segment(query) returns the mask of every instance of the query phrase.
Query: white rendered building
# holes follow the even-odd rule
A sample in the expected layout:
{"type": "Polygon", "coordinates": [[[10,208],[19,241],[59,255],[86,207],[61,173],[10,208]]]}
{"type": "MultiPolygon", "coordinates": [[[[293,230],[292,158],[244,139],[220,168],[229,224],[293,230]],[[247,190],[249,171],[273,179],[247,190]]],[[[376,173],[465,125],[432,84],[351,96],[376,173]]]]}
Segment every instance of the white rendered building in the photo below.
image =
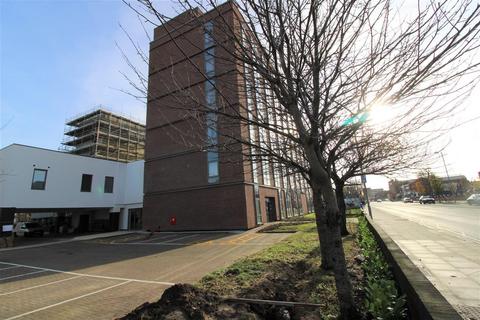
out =
{"type": "Polygon", "coordinates": [[[144,164],[143,160],[127,163],[82,156],[51,150],[16,144],[12,144],[0,150],[0,224],[8,224],[12,222],[13,213],[16,213],[17,219],[26,215],[33,219],[45,219],[55,216],[54,220],[49,221],[52,232],[81,232],[138,229],[142,228],[141,217],[143,202],[143,180],[144,164]]]}

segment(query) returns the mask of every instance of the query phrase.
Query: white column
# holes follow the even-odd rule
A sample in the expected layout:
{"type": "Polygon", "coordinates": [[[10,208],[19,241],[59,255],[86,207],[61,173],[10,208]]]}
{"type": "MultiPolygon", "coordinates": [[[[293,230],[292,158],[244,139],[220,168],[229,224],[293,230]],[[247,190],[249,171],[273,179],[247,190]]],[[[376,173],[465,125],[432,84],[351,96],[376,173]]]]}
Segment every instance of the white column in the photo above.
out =
{"type": "Polygon", "coordinates": [[[120,212],[119,223],[119,230],[128,230],[128,208],[121,208],[120,212]]]}

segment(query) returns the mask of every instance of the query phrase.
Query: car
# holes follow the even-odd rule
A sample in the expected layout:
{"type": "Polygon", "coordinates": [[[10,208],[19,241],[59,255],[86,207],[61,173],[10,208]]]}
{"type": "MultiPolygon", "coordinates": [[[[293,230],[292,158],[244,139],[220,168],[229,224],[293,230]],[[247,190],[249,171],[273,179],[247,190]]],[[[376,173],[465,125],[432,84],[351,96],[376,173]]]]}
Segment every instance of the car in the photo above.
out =
{"type": "Polygon", "coordinates": [[[413,203],[413,200],[411,199],[412,198],[407,197],[403,198],[403,202],[406,203],[413,203]]]}
{"type": "Polygon", "coordinates": [[[431,196],[421,196],[419,199],[419,203],[422,204],[429,204],[427,203],[435,204],[435,199],[431,196]]]}
{"type": "Polygon", "coordinates": [[[376,202],[382,202],[382,199],[376,199],[376,202]]]}
{"type": "Polygon", "coordinates": [[[472,194],[471,196],[466,199],[468,200],[466,200],[469,205],[475,205],[473,204],[480,205],[480,194],[472,194]]]}
{"type": "Polygon", "coordinates": [[[33,222],[20,222],[18,223],[17,223],[14,229],[14,232],[15,236],[23,236],[25,237],[37,235],[39,236],[43,236],[44,232],[43,228],[42,227],[39,223],[33,222]]]}

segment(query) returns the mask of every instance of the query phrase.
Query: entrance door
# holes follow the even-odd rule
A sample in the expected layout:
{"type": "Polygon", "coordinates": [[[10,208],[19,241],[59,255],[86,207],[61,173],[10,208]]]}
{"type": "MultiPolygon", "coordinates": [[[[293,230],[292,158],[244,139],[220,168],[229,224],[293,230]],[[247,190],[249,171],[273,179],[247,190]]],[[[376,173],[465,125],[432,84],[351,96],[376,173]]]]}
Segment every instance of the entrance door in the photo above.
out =
{"type": "Polygon", "coordinates": [[[268,221],[270,222],[275,221],[277,220],[275,202],[275,198],[273,197],[266,197],[265,200],[265,204],[267,216],[268,221]]]}
{"type": "Polygon", "coordinates": [[[128,210],[129,214],[129,230],[141,230],[142,228],[142,208],[137,208],[133,209],[130,209],[128,210]]]}
{"type": "Polygon", "coordinates": [[[111,212],[110,215],[110,225],[109,227],[110,231],[117,231],[119,227],[119,213],[113,212],[111,212]]]}

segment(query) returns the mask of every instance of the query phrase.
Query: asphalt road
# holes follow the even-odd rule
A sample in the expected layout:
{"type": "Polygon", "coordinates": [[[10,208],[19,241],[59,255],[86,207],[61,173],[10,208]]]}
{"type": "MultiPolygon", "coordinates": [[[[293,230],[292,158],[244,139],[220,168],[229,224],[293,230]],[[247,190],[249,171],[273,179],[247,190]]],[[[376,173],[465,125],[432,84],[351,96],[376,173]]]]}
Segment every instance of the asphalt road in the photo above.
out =
{"type": "Polygon", "coordinates": [[[440,204],[422,205],[415,203],[384,202],[380,203],[372,203],[373,220],[391,238],[464,319],[480,319],[480,207],[472,206],[465,204],[440,204]]]}
{"type": "Polygon", "coordinates": [[[72,319],[111,319],[122,316],[147,301],[156,301],[166,288],[175,283],[184,282],[191,283],[200,279],[203,275],[230,264],[240,258],[258,251],[286,238],[289,234],[278,234],[256,233],[252,230],[244,233],[167,233],[157,234],[152,237],[145,235],[129,235],[125,237],[53,244],[39,247],[21,247],[14,250],[0,250],[0,319],[33,319],[37,320],[72,319]]]}
{"type": "Polygon", "coordinates": [[[375,219],[375,214],[390,214],[413,221],[419,224],[432,228],[453,233],[459,236],[480,242],[480,206],[471,206],[467,204],[444,204],[440,203],[434,204],[428,204],[393,202],[386,201],[379,203],[375,202],[371,203],[375,219]]]}

